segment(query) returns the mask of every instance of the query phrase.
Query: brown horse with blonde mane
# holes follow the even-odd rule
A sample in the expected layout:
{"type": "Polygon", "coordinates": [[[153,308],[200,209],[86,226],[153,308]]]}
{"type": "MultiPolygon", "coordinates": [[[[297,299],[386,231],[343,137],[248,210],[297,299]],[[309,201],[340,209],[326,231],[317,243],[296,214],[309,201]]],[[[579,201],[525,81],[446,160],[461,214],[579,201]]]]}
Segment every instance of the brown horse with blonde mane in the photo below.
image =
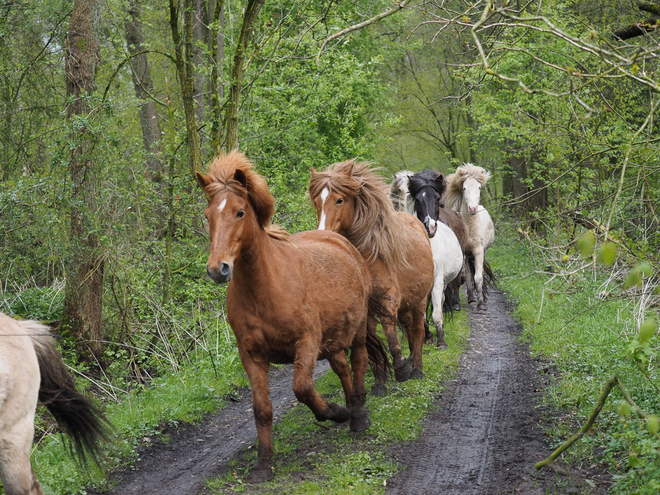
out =
{"type": "Polygon", "coordinates": [[[258,436],[258,461],[250,475],[251,481],[260,481],[271,477],[270,460],[273,452],[271,432],[273,414],[269,394],[268,374],[270,363],[294,363],[293,390],[298,400],[308,406],[319,421],[330,420],[341,423],[350,420],[350,431],[362,431],[370,426],[368,411],[364,408],[366,393],[363,380],[370,360],[386,367],[387,356],[376,334],[368,332],[367,321],[371,290],[371,278],[368,267],[359,252],[342,236],[329,232],[311,231],[291,235],[270,224],[275,201],[263,179],[243,154],[234,151],[213,161],[207,175],[197,173],[197,179],[209,202],[205,212],[209,223],[211,244],[206,273],[217,283],[229,282],[227,293],[227,311],[229,322],[236,337],[240,357],[251,384],[254,413],[258,436]],[[316,362],[326,358],[340,379],[345,395],[346,407],[325,401],[315,389],[313,374],[316,362]],[[349,347],[353,376],[347,361],[346,351],[349,347]]]}
{"type": "MultiPolygon", "coordinates": [[[[317,172],[313,170],[309,185],[309,195],[317,210],[320,230],[331,230],[344,235],[357,249],[368,262],[374,286],[373,297],[378,297],[381,305],[389,313],[396,316],[406,331],[411,353],[412,371],[407,360],[403,358],[396,330],[396,318],[380,318],[392,356],[396,380],[401,381],[422,377],[422,348],[425,334],[424,325],[426,303],[433,284],[434,266],[429,240],[424,227],[418,219],[407,213],[396,213],[388,196],[388,187],[382,178],[377,175],[369,164],[350,160],[331,165],[325,172],[317,172]]],[[[381,394],[385,392],[384,375],[376,373],[376,382],[372,388],[372,393],[381,394]]],[[[375,315],[373,310],[370,314],[370,327],[375,327],[375,315]]]]}

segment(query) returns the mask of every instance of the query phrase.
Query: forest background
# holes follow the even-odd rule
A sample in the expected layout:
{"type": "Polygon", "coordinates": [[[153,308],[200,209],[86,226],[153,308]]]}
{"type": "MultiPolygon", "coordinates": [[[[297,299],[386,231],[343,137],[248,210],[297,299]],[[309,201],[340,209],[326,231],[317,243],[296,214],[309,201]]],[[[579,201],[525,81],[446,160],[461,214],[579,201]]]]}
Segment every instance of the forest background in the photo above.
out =
{"type": "MultiPolygon", "coordinates": [[[[237,147],[255,161],[277,200],[276,221],[293,232],[314,228],[315,219],[305,192],[310,170],[355,157],[376,162],[385,177],[398,170],[432,168],[448,173],[467,160],[493,172],[486,202],[549,260],[546,278],[561,278],[596,262],[590,251],[598,244],[598,259],[611,266],[610,277],[621,281],[621,296],[634,299],[637,328],[644,327],[657,302],[660,188],[656,115],[659,89],[657,28],[660,5],[627,0],[461,1],[404,1],[127,0],[7,0],[0,3],[0,311],[54,324],[67,361],[80,373],[96,379],[97,389],[112,397],[148,387],[153,379],[207,359],[214,368],[237,360],[223,309],[224,288],[215,286],[204,274],[208,243],[203,216],[204,200],[193,175],[221,151],[237,147]]],[[[630,347],[642,370],[654,370],[655,340],[635,337],[630,347]]]]}

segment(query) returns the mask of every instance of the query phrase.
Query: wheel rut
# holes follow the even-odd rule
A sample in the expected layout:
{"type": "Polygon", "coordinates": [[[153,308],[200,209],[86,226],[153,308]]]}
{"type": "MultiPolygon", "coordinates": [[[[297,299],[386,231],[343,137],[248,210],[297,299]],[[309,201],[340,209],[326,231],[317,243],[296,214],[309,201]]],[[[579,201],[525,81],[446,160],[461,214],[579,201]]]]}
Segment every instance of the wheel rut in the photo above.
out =
{"type": "Polygon", "coordinates": [[[533,464],[550,454],[549,447],[543,442],[537,400],[540,388],[538,366],[519,339],[521,329],[508,311],[509,305],[501,291],[491,291],[491,299],[487,311],[479,311],[473,307],[468,308],[471,332],[468,342],[468,348],[461,357],[456,378],[448,384],[447,389],[437,403],[438,408],[426,418],[423,432],[417,440],[391,450],[398,461],[406,469],[389,481],[387,494],[497,494],[526,487],[524,493],[545,493],[537,480],[532,479],[533,464]]]}

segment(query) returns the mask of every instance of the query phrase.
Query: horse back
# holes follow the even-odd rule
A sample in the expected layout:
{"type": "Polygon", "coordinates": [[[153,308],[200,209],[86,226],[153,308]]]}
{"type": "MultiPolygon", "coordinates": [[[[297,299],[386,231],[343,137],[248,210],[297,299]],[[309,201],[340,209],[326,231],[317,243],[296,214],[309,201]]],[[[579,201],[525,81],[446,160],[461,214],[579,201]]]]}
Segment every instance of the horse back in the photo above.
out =
{"type": "Polygon", "coordinates": [[[439,220],[449,227],[453,231],[457,238],[463,252],[466,252],[468,248],[468,231],[461,215],[457,212],[451,209],[443,207],[439,207],[439,220]]]}

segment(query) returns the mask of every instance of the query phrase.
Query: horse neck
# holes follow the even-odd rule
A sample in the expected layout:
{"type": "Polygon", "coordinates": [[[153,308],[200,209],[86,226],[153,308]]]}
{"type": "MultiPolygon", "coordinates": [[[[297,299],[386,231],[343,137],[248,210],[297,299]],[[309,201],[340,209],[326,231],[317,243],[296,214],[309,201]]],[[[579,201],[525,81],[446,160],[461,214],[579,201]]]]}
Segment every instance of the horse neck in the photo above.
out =
{"type": "Polygon", "coordinates": [[[273,273],[272,266],[275,261],[276,243],[281,242],[270,237],[264,228],[255,221],[251,223],[251,233],[242,246],[240,252],[235,261],[234,274],[232,281],[244,291],[246,290],[252,293],[258,293],[263,286],[269,283],[272,278],[271,274],[273,273]]]}

